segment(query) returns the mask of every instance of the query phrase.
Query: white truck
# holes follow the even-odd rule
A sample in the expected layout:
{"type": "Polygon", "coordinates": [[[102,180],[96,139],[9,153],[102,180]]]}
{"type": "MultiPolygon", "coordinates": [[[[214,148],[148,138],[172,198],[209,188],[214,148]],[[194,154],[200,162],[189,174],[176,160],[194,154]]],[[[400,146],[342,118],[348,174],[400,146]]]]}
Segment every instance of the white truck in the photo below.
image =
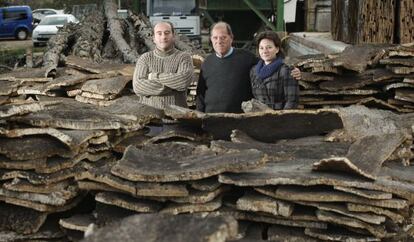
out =
{"type": "Polygon", "coordinates": [[[177,33],[181,35],[186,35],[191,39],[200,40],[200,17],[198,9],[197,0],[146,0],[147,14],[152,25],[156,24],[158,22],[163,21],[167,21],[171,22],[174,26],[177,33]]]}

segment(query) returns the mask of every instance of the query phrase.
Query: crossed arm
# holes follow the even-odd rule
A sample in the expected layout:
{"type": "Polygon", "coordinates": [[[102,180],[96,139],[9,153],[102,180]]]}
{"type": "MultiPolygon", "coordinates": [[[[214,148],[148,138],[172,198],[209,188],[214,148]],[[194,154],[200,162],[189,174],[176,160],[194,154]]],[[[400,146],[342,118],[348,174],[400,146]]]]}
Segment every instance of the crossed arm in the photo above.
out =
{"type": "Polygon", "coordinates": [[[185,91],[190,83],[191,83],[194,72],[192,62],[191,56],[185,54],[181,59],[176,73],[158,73],[150,72],[148,64],[142,57],[138,59],[134,73],[133,80],[133,88],[135,93],[140,95],[147,96],[155,96],[167,94],[173,90],[180,91],[185,91]]]}

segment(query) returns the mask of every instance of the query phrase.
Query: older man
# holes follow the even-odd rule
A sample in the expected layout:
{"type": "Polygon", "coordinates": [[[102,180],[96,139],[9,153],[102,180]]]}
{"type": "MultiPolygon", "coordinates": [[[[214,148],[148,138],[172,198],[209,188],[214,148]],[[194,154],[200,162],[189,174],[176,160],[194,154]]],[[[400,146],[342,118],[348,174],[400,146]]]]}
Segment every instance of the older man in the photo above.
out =
{"type": "Polygon", "coordinates": [[[154,50],[146,53],[138,58],[133,78],[133,88],[135,93],[139,96],[142,103],[158,108],[164,108],[169,105],[173,104],[178,106],[187,107],[186,98],[186,94],[187,88],[192,80],[194,71],[191,56],[187,53],[178,50],[174,47],[175,39],[173,25],[169,22],[159,22],[154,27],[153,40],[156,46],[154,50]]]}
{"type": "MultiPolygon", "coordinates": [[[[230,25],[224,22],[218,22],[212,26],[210,39],[212,43],[215,53],[207,57],[202,66],[197,88],[197,110],[204,112],[223,112],[238,113],[242,112],[241,106],[241,102],[249,100],[253,97],[250,82],[250,69],[258,62],[258,58],[252,53],[247,50],[232,48],[233,38],[233,34],[230,25]]],[[[296,68],[292,73],[296,79],[300,78],[301,72],[296,68]]]]}

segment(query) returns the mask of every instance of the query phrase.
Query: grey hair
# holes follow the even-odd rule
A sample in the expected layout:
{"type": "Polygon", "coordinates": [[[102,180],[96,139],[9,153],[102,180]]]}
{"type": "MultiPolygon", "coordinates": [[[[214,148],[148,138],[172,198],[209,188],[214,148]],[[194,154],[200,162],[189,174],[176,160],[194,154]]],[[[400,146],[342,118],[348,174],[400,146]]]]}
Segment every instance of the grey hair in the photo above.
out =
{"type": "Polygon", "coordinates": [[[229,24],[223,21],[220,21],[215,23],[211,26],[210,31],[211,33],[214,28],[224,28],[226,29],[228,34],[232,37],[234,37],[233,34],[231,27],[229,24]]]}

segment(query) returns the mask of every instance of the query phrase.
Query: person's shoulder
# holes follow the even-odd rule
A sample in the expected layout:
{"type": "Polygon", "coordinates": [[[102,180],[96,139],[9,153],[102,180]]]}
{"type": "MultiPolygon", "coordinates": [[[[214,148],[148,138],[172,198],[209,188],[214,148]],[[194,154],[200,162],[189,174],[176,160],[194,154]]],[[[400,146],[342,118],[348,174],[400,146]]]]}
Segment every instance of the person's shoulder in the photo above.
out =
{"type": "Polygon", "coordinates": [[[174,52],[175,58],[173,58],[177,61],[182,62],[191,62],[192,64],[192,57],[190,53],[186,51],[177,50],[175,54],[174,52]]]}
{"type": "Polygon", "coordinates": [[[215,53],[216,52],[211,52],[213,53],[208,54],[206,58],[205,57],[205,61],[210,60],[218,58],[217,57],[215,53]]]}
{"type": "Polygon", "coordinates": [[[283,63],[280,68],[280,74],[283,75],[290,76],[291,68],[291,67],[284,63],[283,63]]]}
{"type": "Polygon", "coordinates": [[[288,71],[290,71],[291,67],[285,63],[284,62],[281,66],[281,70],[288,71]]]}
{"type": "Polygon", "coordinates": [[[149,51],[148,51],[142,54],[142,56],[154,56],[155,54],[155,50],[151,50],[149,51]]]}
{"type": "Polygon", "coordinates": [[[191,59],[191,54],[189,52],[185,51],[184,51],[177,49],[176,51],[176,55],[182,56],[185,57],[190,57],[191,59]]]}
{"type": "Polygon", "coordinates": [[[142,60],[147,60],[151,58],[153,58],[154,54],[154,51],[148,51],[144,53],[138,58],[142,60]]]}
{"type": "Polygon", "coordinates": [[[253,65],[250,69],[250,75],[252,76],[256,75],[256,65],[253,65]]]}
{"type": "Polygon", "coordinates": [[[208,55],[203,62],[202,66],[203,65],[207,65],[204,63],[208,63],[216,61],[218,58],[215,53],[212,53],[208,55]]]}

